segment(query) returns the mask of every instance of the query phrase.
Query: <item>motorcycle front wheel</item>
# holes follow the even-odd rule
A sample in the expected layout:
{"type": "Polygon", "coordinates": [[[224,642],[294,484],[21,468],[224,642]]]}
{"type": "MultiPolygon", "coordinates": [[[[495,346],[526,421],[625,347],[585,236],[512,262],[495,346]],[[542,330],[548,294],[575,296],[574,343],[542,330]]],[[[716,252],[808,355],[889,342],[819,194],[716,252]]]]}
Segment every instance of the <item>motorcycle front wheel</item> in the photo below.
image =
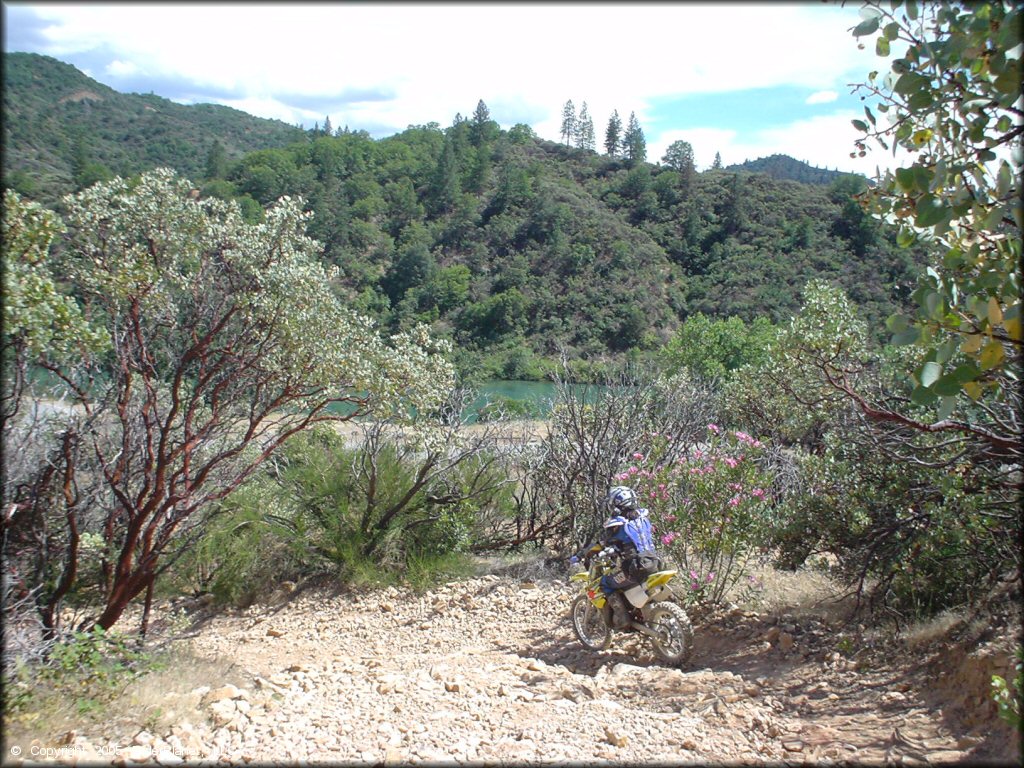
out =
{"type": "Polygon", "coordinates": [[[692,650],[693,630],[689,619],[682,607],[670,602],[661,602],[651,609],[648,627],[657,634],[651,639],[657,654],[663,661],[675,666],[681,666],[688,660],[692,650]]]}
{"type": "Polygon", "coordinates": [[[574,632],[579,641],[587,648],[594,651],[607,649],[611,642],[611,631],[605,622],[600,609],[596,608],[585,594],[581,594],[574,601],[571,608],[571,619],[574,632]]]}

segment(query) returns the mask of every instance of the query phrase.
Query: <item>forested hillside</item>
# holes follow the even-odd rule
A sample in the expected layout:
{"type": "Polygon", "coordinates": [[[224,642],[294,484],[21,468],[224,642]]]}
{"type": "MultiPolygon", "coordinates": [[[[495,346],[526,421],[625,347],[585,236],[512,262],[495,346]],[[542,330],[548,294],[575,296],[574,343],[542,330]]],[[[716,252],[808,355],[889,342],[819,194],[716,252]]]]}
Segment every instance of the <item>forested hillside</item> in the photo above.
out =
{"type": "Polygon", "coordinates": [[[814,167],[785,155],[775,154],[770,156],[753,160],[748,160],[740,164],[727,166],[726,170],[737,171],[747,171],[757,173],[763,173],[777,179],[797,181],[812,184],[828,185],[834,182],[846,174],[839,171],[814,167]]]}
{"type": "Polygon", "coordinates": [[[183,106],[153,94],[122,94],[90,78],[72,66],[46,56],[27,53],[3,53],[3,100],[4,184],[37,199],[52,201],[58,196],[114,175],[132,175],[159,165],[168,165],[191,177],[205,174],[207,159],[218,145],[225,158],[234,159],[251,150],[289,143],[302,135],[302,130],[278,121],[260,119],[225,106],[209,104],[183,106]]]}
{"type": "Polygon", "coordinates": [[[341,267],[341,287],[360,308],[388,319],[397,329],[424,320],[457,339],[459,349],[483,356],[487,375],[532,379],[562,348],[573,358],[597,358],[653,349],[664,343],[689,314],[784,321],[798,308],[803,287],[814,276],[836,280],[875,322],[889,315],[914,278],[913,252],[898,248],[850,196],[864,187],[864,180],[846,176],[828,188],[775,179],[759,174],[678,169],[624,160],[537,139],[526,125],[503,131],[486,117],[486,105],[478,105],[478,116],[443,129],[436,125],[411,127],[399,135],[376,141],[361,133],[317,137],[286,148],[253,153],[204,186],[204,193],[251,198],[262,207],[283,194],[304,196],[315,215],[309,231],[325,244],[325,259],[341,267]]]}
{"type": "MultiPolygon", "coordinates": [[[[212,105],[180,106],[158,97],[118,94],[54,59],[29,54],[5,54],[5,184],[32,198],[53,203],[56,195],[116,174],[129,175],[164,164],[177,169],[210,196],[238,200],[251,221],[281,195],[301,196],[314,215],[308,232],[324,244],[324,259],[340,269],[335,288],[353,305],[397,331],[422,321],[456,342],[460,367],[483,377],[540,378],[561,355],[596,363],[655,351],[695,312],[714,318],[787,320],[799,308],[803,286],[814,277],[832,279],[844,288],[881,332],[881,322],[909,292],[917,259],[863,212],[852,196],[866,186],[863,177],[836,175],[828,186],[778,179],[764,173],[716,169],[699,174],[685,154],[654,164],[539,139],[527,125],[501,130],[481,100],[469,119],[458,116],[448,128],[432,122],[377,141],[362,131],[305,131],[212,105]]],[[[769,168],[821,182],[827,172],[778,156],[769,168]]]]}

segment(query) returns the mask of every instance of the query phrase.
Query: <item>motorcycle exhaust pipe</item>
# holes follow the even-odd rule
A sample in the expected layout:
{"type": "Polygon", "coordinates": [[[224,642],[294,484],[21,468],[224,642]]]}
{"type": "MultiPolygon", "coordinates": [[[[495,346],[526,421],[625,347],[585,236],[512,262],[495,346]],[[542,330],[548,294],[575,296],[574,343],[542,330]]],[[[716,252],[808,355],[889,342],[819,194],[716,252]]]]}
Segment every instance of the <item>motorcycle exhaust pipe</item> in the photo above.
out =
{"type": "Polygon", "coordinates": [[[652,638],[660,638],[661,636],[656,632],[645,625],[637,622],[630,622],[629,626],[633,629],[652,638]]]}

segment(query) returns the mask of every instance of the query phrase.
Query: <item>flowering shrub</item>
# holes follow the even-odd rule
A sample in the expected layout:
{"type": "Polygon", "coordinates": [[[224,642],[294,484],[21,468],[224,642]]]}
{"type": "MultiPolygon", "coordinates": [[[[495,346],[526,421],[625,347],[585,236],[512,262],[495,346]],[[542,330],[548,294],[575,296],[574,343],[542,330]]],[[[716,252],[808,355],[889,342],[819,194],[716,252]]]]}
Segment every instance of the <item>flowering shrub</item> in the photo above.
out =
{"type": "Polygon", "coordinates": [[[709,423],[707,442],[675,460],[664,461],[664,449],[671,442],[664,435],[654,435],[648,454],[634,453],[632,464],[616,476],[616,480],[632,486],[650,511],[659,550],[681,566],[692,600],[702,602],[721,602],[726,592],[743,576],[745,564],[762,543],[770,513],[769,476],[757,463],[765,451],[762,442],[741,431],[730,431],[709,423]]]}

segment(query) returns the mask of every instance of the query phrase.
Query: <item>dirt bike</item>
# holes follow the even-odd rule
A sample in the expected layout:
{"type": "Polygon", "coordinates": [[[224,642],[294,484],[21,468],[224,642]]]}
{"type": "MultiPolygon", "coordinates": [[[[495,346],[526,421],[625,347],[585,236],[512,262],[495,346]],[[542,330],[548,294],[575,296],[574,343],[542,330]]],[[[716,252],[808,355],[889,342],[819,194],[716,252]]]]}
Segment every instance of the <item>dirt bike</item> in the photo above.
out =
{"type": "MultiPolygon", "coordinates": [[[[657,655],[665,662],[677,666],[685,664],[692,650],[692,626],[684,608],[671,601],[677,594],[670,582],[677,574],[677,570],[663,570],[651,574],[641,583],[622,591],[629,614],[628,623],[622,630],[639,632],[650,639],[657,655]]],[[[601,578],[616,569],[616,552],[605,548],[591,557],[588,568],[570,575],[570,582],[579,584],[581,591],[571,605],[571,619],[574,632],[581,643],[590,650],[605,650],[610,646],[613,634],[611,605],[600,585],[601,578]]]]}

